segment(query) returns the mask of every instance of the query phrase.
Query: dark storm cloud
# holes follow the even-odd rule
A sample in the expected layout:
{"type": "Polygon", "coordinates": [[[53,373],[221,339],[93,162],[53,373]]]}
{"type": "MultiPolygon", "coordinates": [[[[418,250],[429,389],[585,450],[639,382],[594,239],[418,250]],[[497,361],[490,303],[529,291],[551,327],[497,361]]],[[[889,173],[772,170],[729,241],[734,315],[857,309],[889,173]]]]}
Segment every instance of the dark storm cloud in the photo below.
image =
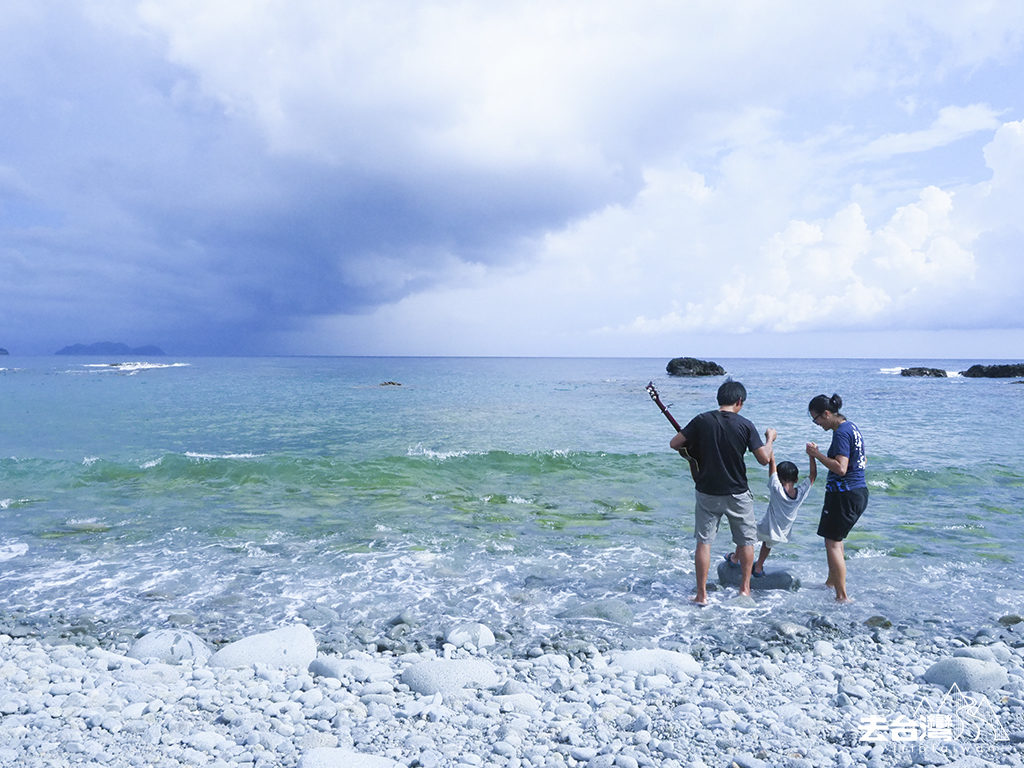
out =
{"type": "Polygon", "coordinates": [[[558,174],[538,163],[499,174],[466,165],[395,163],[378,169],[371,158],[333,163],[273,150],[255,124],[204,95],[190,73],[166,62],[152,39],[123,34],[70,12],[57,24],[44,6],[13,19],[0,40],[0,62],[9,76],[0,81],[4,140],[0,149],[0,288],[6,298],[0,309],[5,345],[45,353],[68,343],[113,339],[135,344],[154,343],[179,352],[259,351],[263,334],[291,327],[309,316],[363,311],[439,280],[452,259],[488,263],[503,257],[505,247],[578,214],[610,195],[609,183],[558,174]]]}

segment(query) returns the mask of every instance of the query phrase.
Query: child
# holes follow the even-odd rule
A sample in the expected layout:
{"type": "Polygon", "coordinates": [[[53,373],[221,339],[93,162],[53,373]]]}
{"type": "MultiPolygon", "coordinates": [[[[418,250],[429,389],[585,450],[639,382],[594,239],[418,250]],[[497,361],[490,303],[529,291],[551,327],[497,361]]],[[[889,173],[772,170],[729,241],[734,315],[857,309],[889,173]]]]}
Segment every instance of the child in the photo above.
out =
{"type": "MultiPolygon", "coordinates": [[[[758,559],[753,565],[752,576],[759,577],[763,575],[764,563],[770,553],[771,548],[777,544],[786,542],[799,508],[805,499],[817,476],[816,461],[811,456],[809,474],[807,478],[798,484],[798,467],[790,461],[784,461],[776,465],[773,452],[769,461],[769,503],[767,511],[757,526],[757,539],[762,542],[758,559]]],[[[726,554],[725,559],[732,565],[739,566],[739,552],[726,554]]]]}

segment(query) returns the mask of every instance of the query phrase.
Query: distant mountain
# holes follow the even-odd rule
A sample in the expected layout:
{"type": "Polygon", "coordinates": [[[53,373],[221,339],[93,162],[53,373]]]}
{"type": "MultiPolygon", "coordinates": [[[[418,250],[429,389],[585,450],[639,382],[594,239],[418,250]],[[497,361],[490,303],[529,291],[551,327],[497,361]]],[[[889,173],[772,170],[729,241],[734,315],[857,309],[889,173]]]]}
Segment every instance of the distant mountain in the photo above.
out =
{"type": "Polygon", "coordinates": [[[87,345],[79,344],[64,347],[54,354],[59,355],[119,356],[162,356],[166,354],[158,347],[151,345],[133,348],[123,343],[101,342],[87,345]]]}

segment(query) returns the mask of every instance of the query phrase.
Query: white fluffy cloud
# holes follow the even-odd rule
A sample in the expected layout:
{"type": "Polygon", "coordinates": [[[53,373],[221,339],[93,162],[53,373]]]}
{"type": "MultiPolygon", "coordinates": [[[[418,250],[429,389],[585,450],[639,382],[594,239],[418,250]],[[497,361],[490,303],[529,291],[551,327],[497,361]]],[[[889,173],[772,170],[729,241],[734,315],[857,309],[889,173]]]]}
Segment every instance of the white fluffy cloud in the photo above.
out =
{"type": "Polygon", "coordinates": [[[408,298],[367,318],[328,320],[319,330],[378,345],[389,334],[399,352],[445,333],[465,339],[475,353],[515,344],[515,339],[547,337],[549,354],[573,349],[586,355],[605,339],[619,354],[656,347],[643,339],[660,339],[662,346],[678,338],[751,333],[840,332],[857,330],[990,327],[1010,328],[1024,325],[1019,292],[1024,283],[1019,269],[996,269],[983,241],[995,222],[1023,245],[1024,231],[1016,219],[993,215],[993,210],[1009,210],[1024,198],[1024,174],[1014,173],[1024,159],[1024,122],[1002,124],[984,150],[991,178],[955,189],[926,186],[872,224],[859,203],[847,201],[827,217],[811,220],[791,219],[772,229],[774,213],[738,215],[751,201],[742,179],[764,195],[779,167],[777,157],[810,168],[817,157],[806,147],[773,148],[762,157],[744,150],[744,159],[720,164],[739,177],[723,176],[717,187],[689,168],[678,166],[646,171],[642,190],[629,205],[613,205],[527,246],[536,257],[515,268],[482,268],[462,274],[445,288],[408,298]]]}

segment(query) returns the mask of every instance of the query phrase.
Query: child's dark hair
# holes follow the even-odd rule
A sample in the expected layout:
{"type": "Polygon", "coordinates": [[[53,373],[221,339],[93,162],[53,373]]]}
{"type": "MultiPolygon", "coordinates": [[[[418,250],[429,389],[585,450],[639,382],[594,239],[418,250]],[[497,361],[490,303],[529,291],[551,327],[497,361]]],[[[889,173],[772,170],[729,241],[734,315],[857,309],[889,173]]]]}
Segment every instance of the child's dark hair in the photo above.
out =
{"type": "Polygon", "coordinates": [[[821,394],[814,397],[810,402],[808,408],[809,413],[814,416],[822,415],[826,410],[834,414],[839,414],[843,403],[842,398],[837,394],[833,394],[831,397],[821,394]]]}
{"type": "Polygon", "coordinates": [[[799,474],[797,466],[792,461],[784,461],[779,463],[778,462],[776,469],[778,477],[781,482],[796,482],[799,474]]]}

